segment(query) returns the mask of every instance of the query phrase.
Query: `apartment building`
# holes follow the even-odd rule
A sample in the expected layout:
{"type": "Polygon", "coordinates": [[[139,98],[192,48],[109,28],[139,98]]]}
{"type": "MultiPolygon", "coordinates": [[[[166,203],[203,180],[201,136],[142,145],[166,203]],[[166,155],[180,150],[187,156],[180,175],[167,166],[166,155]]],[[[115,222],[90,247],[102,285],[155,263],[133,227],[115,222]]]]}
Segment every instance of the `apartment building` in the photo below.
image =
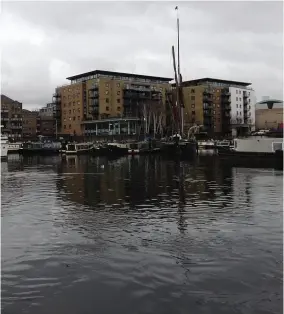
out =
{"type": "Polygon", "coordinates": [[[185,129],[195,124],[202,125],[209,135],[232,136],[242,133],[241,129],[253,129],[255,124],[254,97],[254,91],[249,87],[250,83],[216,79],[212,78],[201,78],[203,79],[192,80],[183,82],[182,88],[183,90],[184,114],[184,121],[185,129]]]}
{"type": "Polygon", "coordinates": [[[57,103],[60,103],[61,113],[61,133],[66,134],[89,135],[133,133],[137,131],[137,125],[146,109],[165,111],[166,91],[171,88],[169,83],[172,79],[168,78],[107,71],[95,70],[95,71],[84,73],[67,78],[71,84],[57,88],[56,94],[57,103]]]}
{"type": "Polygon", "coordinates": [[[56,109],[56,104],[54,103],[48,103],[48,104],[40,109],[39,110],[39,116],[43,117],[47,116],[48,117],[53,117],[56,109]]]}
{"type": "Polygon", "coordinates": [[[22,120],[23,129],[23,133],[22,131],[23,137],[25,139],[31,139],[36,138],[37,134],[37,120],[39,112],[37,111],[32,111],[24,109],[23,108],[22,113],[23,122],[22,120]]]}
{"type": "Polygon", "coordinates": [[[10,98],[4,95],[1,95],[1,124],[2,128],[1,129],[2,133],[9,137],[9,138],[17,140],[22,138],[22,103],[21,103],[10,98]]]}

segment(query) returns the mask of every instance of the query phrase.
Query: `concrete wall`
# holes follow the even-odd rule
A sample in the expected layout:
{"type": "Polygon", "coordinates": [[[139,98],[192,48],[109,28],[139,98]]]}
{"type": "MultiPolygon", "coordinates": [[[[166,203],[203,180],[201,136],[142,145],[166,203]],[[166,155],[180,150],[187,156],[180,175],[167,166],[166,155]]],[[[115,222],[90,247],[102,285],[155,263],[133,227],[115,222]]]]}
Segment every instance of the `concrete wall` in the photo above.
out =
{"type": "Polygon", "coordinates": [[[256,129],[265,129],[278,128],[278,125],[283,122],[283,108],[274,108],[270,109],[257,109],[255,115],[256,113],[256,129]]]}

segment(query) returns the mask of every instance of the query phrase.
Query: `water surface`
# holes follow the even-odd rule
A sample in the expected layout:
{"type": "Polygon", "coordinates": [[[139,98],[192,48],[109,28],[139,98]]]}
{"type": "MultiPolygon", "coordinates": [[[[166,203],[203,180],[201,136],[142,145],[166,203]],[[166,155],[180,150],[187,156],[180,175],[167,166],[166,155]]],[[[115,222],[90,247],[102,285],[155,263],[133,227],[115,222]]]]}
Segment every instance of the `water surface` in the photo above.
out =
{"type": "Polygon", "coordinates": [[[2,240],[2,313],[83,313],[157,313],[282,313],[282,206],[283,172],[270,169],[248,168],[237,168],[225,163],[213,156],[201,156],[192,162],[163,160],[159,156],[127,158],[108,160],[104,158],[73,157],[63,160],[59,157],[10,158],[7,162],[1,162],[2,240]]]}

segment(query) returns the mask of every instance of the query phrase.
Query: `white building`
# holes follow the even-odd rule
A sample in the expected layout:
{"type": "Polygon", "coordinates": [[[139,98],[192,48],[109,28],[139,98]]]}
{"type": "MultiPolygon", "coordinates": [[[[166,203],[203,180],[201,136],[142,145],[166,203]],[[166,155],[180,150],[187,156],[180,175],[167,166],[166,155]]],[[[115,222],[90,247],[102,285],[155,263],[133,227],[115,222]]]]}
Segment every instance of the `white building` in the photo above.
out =
{"type": "Polygon", "coordinates": [[[241,85],[239,86],[230,86],[229,88],[231,104],[231,113],[232,135],[236,136],[237,132],[237,128],[246,127],[253,131],[255,130],[255,91],[250,88],[241,85]]]}

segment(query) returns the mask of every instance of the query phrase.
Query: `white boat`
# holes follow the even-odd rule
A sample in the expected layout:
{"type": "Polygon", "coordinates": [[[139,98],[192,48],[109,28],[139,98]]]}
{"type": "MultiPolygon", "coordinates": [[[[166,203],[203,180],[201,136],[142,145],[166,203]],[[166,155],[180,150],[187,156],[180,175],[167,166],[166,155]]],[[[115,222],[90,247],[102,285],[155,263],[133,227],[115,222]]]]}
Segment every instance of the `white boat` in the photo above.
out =
{"type": "Polygon", "coordinates": [[[1,159],[7,159],[8,151],[8,147],[9,143],[8,142],[8,137],[4,135],[1,134],[1,139],[0,137],[1,145],[1,159]]]}
{"type": "Polygon", "coordinates": [[[198,148],[201,149],[215,149],[215,145],[214,141],[213,141],[207,140],[209,141],[198,141],[198,148]]]}
{"type": "Polygon", "coordinates": [[[233,148],[233,144],[232,146],[231,143],[229,140],[225,140],[221,141],[217,141],[216,146],[217,149],[224,148],[233,148]]]}
{"type": "Polygon", "coordinates": [[[65,154],[80,154],[87,153],[94,149],[94,144],[89,142],[85,143],[68,143],[66,146],[65,154]]]}
{"type": "Polygon", "coordinates": [[[8,153],[17,153],[21,150],[22,146],[22,143],[9,143],[8,146],[8,153]]]}

